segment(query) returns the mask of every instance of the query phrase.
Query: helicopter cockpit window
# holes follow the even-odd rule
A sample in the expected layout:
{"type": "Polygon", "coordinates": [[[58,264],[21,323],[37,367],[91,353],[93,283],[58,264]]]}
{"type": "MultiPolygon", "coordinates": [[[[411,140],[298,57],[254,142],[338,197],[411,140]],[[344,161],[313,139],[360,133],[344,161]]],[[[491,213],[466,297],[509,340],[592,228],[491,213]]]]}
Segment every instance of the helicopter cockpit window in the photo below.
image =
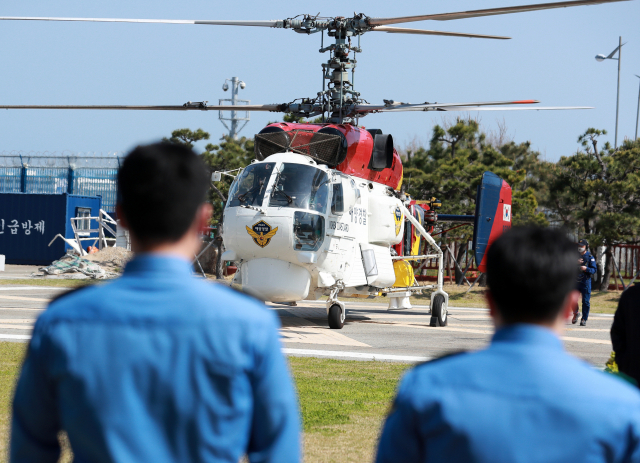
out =
{"type": "Polygon", "coordinates": [[[333,186],[333,191],[331,207],[331,213],[335,215],[336,214],[342,214],[344,211],[344,199],[342,183],[334,183],[333,186]]]}
{"type": "Polygon", "coordinates": [[[319,212],[325,212],[327,206],[329,187],[329,180],[327,174],[323,171],[315,167],[309,165],[289,163],[284,163],[277,174],[276,179],[269,202],[269,206],[274,207],[286,207],[309,210],[319,212]]]}
{"type": "Polygon", "coordinates": [[[320,215],[307,212],[296,211],[294,215],[294,246],[296,251],[317,251],[323,243],[325,230],[324,223],[324,218],[320,215]]]}
{"type": "Polygon", "coordinates": [[[272,174],[275,163],[256,163],[250,165],[243,170],[242,174],[237,178],[232,186],[227,204],[227,207],[232,207],[247,206],[251,205],[256,206],[261,206],[263,201],[268,182],[272,174]]]}

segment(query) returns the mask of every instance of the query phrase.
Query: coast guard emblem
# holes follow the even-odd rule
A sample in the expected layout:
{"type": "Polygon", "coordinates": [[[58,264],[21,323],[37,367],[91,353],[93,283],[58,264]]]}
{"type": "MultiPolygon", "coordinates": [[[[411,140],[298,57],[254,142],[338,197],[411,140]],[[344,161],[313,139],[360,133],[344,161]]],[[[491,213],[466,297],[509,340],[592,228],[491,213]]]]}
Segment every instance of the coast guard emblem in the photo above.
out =
{"type": "Polygon", "coordinates": [[[400,231],[402,223],[402,213],[399,207],[396,207],[395,211],[394,211],[395,231],[396,237],[400,232],[400,231]]]}
{"type": "Polygon", "coordinates": [[[278,227],[273,229],[269,224],[262,220],[253,225],[252,228],[246,227],[248,234],[252,237],[254,242],[259,246],[263,248],[267,246],[275,235],[277,233],[278,227]]]}

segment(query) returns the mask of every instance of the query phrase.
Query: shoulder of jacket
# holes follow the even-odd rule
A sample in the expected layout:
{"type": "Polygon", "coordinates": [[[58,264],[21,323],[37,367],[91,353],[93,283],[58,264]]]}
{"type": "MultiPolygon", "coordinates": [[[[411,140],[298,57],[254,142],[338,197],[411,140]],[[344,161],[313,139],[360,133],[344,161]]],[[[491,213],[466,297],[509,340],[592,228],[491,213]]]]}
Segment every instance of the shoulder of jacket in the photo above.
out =
{"type": "Polygon", "coordinates": [[[89,284],[66,291],[54,297],[49,303],[49,305],[69,297],[72,296],[79,294],[81,292],[93,287],[93,285],[89,284]]]}
{"type": "Polygon", "coordinates": [[[468,353],[470,351],[464,350],[454,351],[446,353],[426,361],[419,363],[416,368],[432,366],[447,360],[450,360],[468,353]]]}

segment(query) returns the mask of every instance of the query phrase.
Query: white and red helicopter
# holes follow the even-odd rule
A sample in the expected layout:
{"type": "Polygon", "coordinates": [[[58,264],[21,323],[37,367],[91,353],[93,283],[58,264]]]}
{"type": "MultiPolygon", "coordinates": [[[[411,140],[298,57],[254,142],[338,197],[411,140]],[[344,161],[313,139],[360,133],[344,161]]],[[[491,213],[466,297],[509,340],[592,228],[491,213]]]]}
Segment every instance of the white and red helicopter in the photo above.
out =
{"type": "MultiPolygon", "coordinates": [[[[391,295],[390,308],[408,308],[411,293],[431,289],[431,326],[447,325],[448,294],[443,290],[443,253],[430,234],[437,221],[474,223],[474,256],[482,272],[486,247],[511,224],[511,190],[505,181],[486,171],[478,190],[475,216],[447,216],[437,214],[434,201],[416,201],[400,192],[403,174],[402,161],[395,148],[391,135],[359,126],[359,119],[371,113],[411,111],[559,110],[568,109],[589,109],[584,107],[539,107],[536,100],[523,100],[467,103],[403,103],[385,99],[382,104],[367,104],[352,85],[356,53],[362,53],[358,37],[369,32],[378,32],[465,37],[503,40],[509,37],[393,27],[388,25],[431,20],[442,21],[559,8],[610,3],[630,0],[575,0],[449,13],[374,19],[364,14],[328,18],[306,15],[280,20],[179,20],[33,17],[0,17],[0,20],[157,23],[282,28],[305,34],[321,33],[321,53],[329,52],[329,59],[323,65],[323,89],[314,97],[281,104],[243,105],[241,110],[282,112],[304,117],[322,116],[322,123],[271,123],[255,136],[256,160],[238,174],[232,185],[224,213],[223,241],[226,249],[222,259],[236,262],[239,267],[238,278],[244,289],[266,301],[291,302],[328,296],[327,315],[330,328],[343,328],[347,309],[338,297],[391,295]],[[417,286],[408,260],[433,258],[439,262],[436,285],[417,286]],[[421,239],[428,244],[426,253],[419,255],[421,239]],[[324,31],[335,41],[324,47],[324,31]],[[358,46],[351,43],[357,36],[358,46]]],[[[1,109],[67,109],[204,111],[238,110],[234,105],[209,105],[205,101],[160,106],[100,105],[0,105],[1,109]]],[[[220,172],[212,174],[215,181],[221,178],[220,172]]]]}

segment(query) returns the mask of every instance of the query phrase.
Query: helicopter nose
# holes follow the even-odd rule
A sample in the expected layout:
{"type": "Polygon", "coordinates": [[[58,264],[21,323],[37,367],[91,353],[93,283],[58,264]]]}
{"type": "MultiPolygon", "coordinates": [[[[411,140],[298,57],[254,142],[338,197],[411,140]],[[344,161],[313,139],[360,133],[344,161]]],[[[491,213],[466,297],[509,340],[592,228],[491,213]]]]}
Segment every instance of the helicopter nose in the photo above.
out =
{"type": "Polygon", "coordinates": [[[262,258],[248,261],[241,268],[242,287],[244,291],[264,301],[279,302],[290,302],[302,300],[308,296],[311,279],[311,275],[307,269],[292,263],[277,259],[269,258],[262,258]]]}

